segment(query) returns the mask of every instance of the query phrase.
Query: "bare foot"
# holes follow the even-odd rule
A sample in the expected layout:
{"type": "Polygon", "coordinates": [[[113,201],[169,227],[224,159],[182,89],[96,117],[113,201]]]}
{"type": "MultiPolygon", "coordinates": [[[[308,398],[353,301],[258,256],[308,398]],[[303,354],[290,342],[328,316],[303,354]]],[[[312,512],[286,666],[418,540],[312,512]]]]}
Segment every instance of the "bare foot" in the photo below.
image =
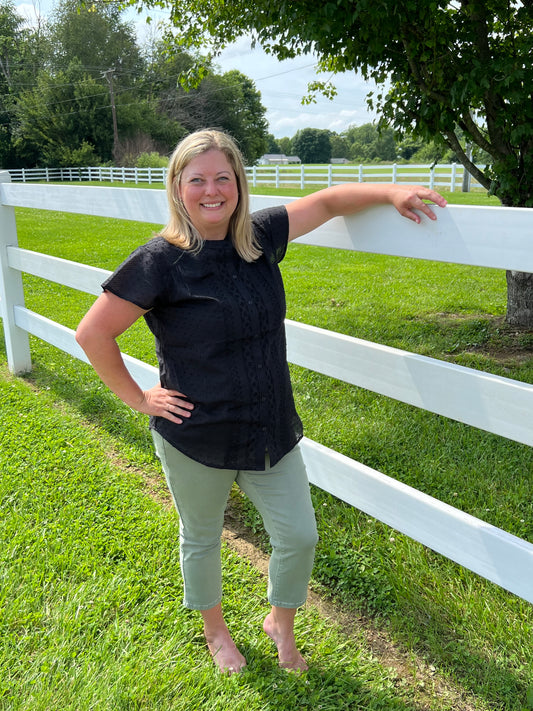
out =
{"type": "Polygon", "coordinates": [[[208,647],[214,662],[220,672],[231,675],[231,674],[240,672],[246,665],[246,661],[244,657],[237,648],[227,629],[218,631],[209,635],[204,631],[208,647]]]}
{"type": "Polygon", "coordinates": [[[308,665],[296,646],[293,632],[291,624],[287,630],[275,618],[275,614],[271,611],[265,619],[263,623],[263,630],[273,641],[277,646],[279,662],[280,667],[291,671],[302,672],[308,670],[308,665]]]}

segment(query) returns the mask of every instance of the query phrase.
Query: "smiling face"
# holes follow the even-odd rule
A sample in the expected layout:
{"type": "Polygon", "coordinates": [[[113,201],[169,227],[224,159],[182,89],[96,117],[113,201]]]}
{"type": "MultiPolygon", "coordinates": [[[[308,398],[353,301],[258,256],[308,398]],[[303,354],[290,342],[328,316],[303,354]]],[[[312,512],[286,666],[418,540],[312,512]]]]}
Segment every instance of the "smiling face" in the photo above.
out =
{"type": "Polygon", "coordinates": [[[211,149],[193,158],[183,170],[181,176],[178,189],[180,197],[194,226],[205,240],[219,240],[224,239],[227,233],[230,219],[237,206],[239,199],[237,180],[233,169],[226,156],[221,150],[211,149]]]}

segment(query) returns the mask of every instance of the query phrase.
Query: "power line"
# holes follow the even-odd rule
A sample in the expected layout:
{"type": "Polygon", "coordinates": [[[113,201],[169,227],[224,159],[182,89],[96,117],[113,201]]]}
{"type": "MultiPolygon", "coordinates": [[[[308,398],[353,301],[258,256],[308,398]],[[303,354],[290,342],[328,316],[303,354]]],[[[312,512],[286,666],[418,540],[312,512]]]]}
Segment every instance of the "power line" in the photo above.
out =
{"type": "MultiPolygon", "coordinates": [[[[138,74],[142,87],[133,85],[114,88],[114,94],[121,94],[135,91],[145,99],[150,98],[149,89],[157,84],[161,84],[161,92],[167,84],[169,90],[178,83],[179,74],[167,76],[162,79],[158,77],[150,81],[143,78],[147,72],[141,73],[137,70],[121,70],[121,75],[126,75],[138,74]]],[[[290,68],[264,75],[255,80],[245,75],[244,85],[245,80],[252,81],[256,85],[273,78],[305,70],[315,66],[315,62],[290,68]]],[[[82,101],[86,99],[101,97],[108,92],[100,92],[86,96],[48,102],[46,106],[54,106],[82,101]]],[[[274,106],[265,106],[265,111],[282,111],[286,113],[295,113],[312,115],[317,113],[303,108],[292,109],[285,106],[279,108],[274,106]]],[[[156,98],[160,104],[172,101],[179,103],[186,102],[187,97],[178,93],[170,98],[156,98]]],[[[102,76],[107,75],[99,68],[88,65],[80,65],[80,70],[92,72],[100,71],[102,76]]],[[[297,98],[296,92],[274,92],[276,96],[284,97],[297,98]]],[[[78,85],[77,81],[52,86],[55,88],[73,88],[78,85]]],[[[114,96],[111,103],[97,107],[91,107],[91,110],[105,110],[114,107],[114,96]]],[[[72,116],[84,111],[80,110],[61,113],[59,116],[72,116]]],[[[23,84],[34,90],[38,88],[37,82],[33,84],[23,84]]],[[[139,101],[120,104],[122,108],[139,102],[139,101]]],[[[213,74],[214,77],[220,77],[232,70],[226,70],[221,74],[213,74]]],[[[213,94],[224,91],[226,87],[213,90],[213,94]]],[[[0,95],[14,97],[13,93],[5,95],[0,95]]],[[[343,104],[350,107],[352,104],[343,104]]],[[[58,116],[57,111],[54,116],[58,116]]]]}

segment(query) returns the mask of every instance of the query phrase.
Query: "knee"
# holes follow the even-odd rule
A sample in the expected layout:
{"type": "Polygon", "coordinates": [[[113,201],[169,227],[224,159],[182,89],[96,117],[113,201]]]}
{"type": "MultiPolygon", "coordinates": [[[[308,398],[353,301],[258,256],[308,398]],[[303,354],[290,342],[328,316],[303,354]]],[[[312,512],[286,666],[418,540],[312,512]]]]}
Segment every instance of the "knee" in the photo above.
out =
{"type": "Polygon", "coordinates": [[[318,533],[314,519],[303,526],[301,522],[295,522],[295,525],[287,533],[284,541],[279,542],[280,547],[290,549],[295,553],[302,555],[314,551],[318,540],[318,533]]]}
{"type": "Polygon", "coordinates": [[[211,526],[204,525],[200,526],[195,526],[185,525],[182,520],[180,528],[180,547],[183,555],[184,553],[190,558],[199,558],[219,551],[221,547],[222,524],[211,526]]]}
{"type": "Polygon", "coordinates": [[[308,529],[306,532],[302,532],[300,536],[298,542],[301,550],[314,550],[317,544],[319,539],[316,524],[312,529],[308,529]]]}

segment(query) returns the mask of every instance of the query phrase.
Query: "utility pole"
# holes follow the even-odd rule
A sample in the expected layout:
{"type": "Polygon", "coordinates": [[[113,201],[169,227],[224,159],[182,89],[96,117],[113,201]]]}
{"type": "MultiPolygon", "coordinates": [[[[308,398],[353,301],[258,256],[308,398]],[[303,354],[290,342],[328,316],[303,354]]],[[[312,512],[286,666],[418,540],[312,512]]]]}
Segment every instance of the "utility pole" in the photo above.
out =
{"type": "Polygon", "coordinates": [[[115,70],[114,67],[102,72],[102,76],[108,81],[111,104],[113,125],[113,134],[114,138],[113,149],[113,156],[116,162],[118,157],[119,149],[118,127],[117,124],[116,110],[113,87],[113,74],[115,70]]]}

